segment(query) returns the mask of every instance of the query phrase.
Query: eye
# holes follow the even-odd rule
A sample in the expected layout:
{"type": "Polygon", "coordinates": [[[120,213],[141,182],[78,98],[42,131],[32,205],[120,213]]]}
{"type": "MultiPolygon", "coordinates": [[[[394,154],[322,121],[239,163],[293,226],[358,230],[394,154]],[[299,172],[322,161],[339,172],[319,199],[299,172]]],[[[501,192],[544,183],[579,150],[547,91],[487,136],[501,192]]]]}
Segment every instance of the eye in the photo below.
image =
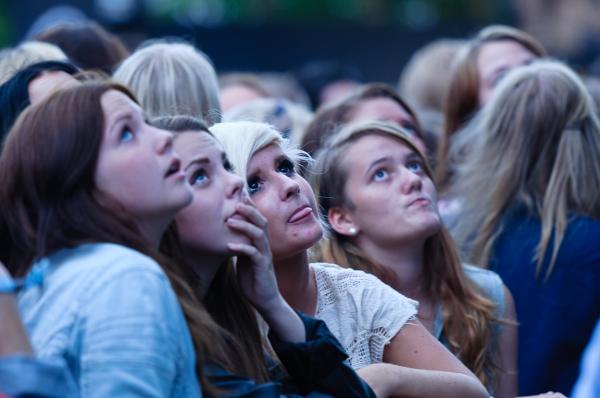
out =
{"type": "Polygon", "coordinates": [[[247,183],[248,187],[247,189],[250,196],[251,196],[260,191],[261,187],[261,182],[259,178],[257,177],[252,177],[248,179],[247,183]]]}
{"type": "Polygon", "coordinates": [[[414,124],[410,123],[406,123],[401,126],[412,136],[416,135],[416,127],[414,124]]]}
{"type": "Polygon", "coordinates": [[[127,142],[132,141],[134,137],[134,133],[130,130],[132,130],[129,126],[125,126],[121,131],[119,138],[119,141],[122,142],[127,142]]]}
{"type": "Polygon", "coordinates": [[[195,170],[190,179],[190,184],[193,186],[204,185],[208,180],[208,176],[205,170],[201,168],[199,169],[195,170]]]}
{"type": "Polygon", "coordinates": [[[421,162],[419,161],[412,161],[406,164],[408,165],[406,166],[408,170],[414,173],[419,173],[423,171],[423,166],[421,162]]]}
{"type": "Polygon", "coordinates": [[[382,181],[386,180],[389,176],[389,172],[385,169],[383,168],[379,168],[381,169],[378,169],[373,173],[372,178],[373,181],[382,181]]]}
{"type": "Polygon", "coordinates": [[[295,166],[293,162],[289,159],[285,158],[282,158],[277,167],[277,171],[286,175],[289,176],[293,175],[295,172],[295,166]]]}
{"type": "Polygon", "coordinates": [[[225,158],[223,162],[223,168],[229,172],[234,172],[234,168],[233,166],[227,158],[225,158]]]}

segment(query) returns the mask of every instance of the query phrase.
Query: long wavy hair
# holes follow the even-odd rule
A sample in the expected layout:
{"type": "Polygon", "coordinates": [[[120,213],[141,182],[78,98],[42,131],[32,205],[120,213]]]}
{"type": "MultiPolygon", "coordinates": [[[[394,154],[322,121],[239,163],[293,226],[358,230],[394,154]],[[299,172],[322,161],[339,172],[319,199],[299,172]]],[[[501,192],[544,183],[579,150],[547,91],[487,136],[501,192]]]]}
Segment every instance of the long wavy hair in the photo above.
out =
{"type": "Polygon", "coordinates": [[[195,345],[197,361],[196,371],[205,391],[216,391],[203,377],[202,367],[205,358],[220,355],[213,343],[219,336],[219,329],[196,297],[185,279],[181,268],[149,245],[125,208],[112,198],[99,192],[95,185],[95,173],[104,130],[104,117],[100,97],[109,90],[120,91],[135,101],[133,94],[124,86],[107,82],[88,82],[78,86],[58,91],[38,104],[31,106],[22,113],[8,135],[0,156],[0,259],[14,275],[21,276],[26,274],[34,261],[61,249],[92,242],[109,242],[127,246],[155,259],[168,277],[181,305],[195,345]]]}
{"type": "Polygon", "coordinates": [[[540,61],[513,71],[500,83],[490,101],[472,125],[458,134],[450,152],[469,152],[457,170],[455,194],[463,199],[463,211],[469,217],[460,217],[453,232],[460,246],[466,248],[469,260],[481,266],[488,266],[497,236],[502,232],[502,218],[505,212],[516,206],[523,206],[533,215],[541,220],[541,236],[533,257],[537,262],[538,276],[548,250],[550,254],[546,277],[551,273],[571,215],[584,215],[600,220],[600,124],[595,105],[579,77],[565,65],[554,61],[540,61]]]}
{"type": "MultiPolygon", "coordinates": [[[[257,319],[257,315],[253,307],[243,294],[238,283],[233,259],[224,262],[215,275],[204,297],[196,296],[198,300],[203,302],[208,311],[220,328],[220,338],[211,342],[223,355],[207,358],[208,361],[218,362],[222,366],[234,374],[247,377],[260,382],[265,382],[269,380],[269,375],[265,359],[265,349],[268,349],[268,344],[264,342],[257,319]]],[[[176,222],[172,222],[161,242],[161,251],[175,259],[178,264],[185,264],[183,268],[186,274],[186,278],[192,287],[200,283],[197,274],[191,270],[201,265],[202,259],[192,258],[186,255],[186,250],[179,238],[176,222]]],[[[188,132],[213,135],[202,120],[189,116],[181,115],[177,116],[166,116],[153,119],[150,123],[157,127],[175,132],[175,141],[179,133],[188,132]]]]}
{"type": "Polygon", "coordinates": [[[525,32],[509,26],[493,25],[483,29],[462,48],[456,55],[452,64],[452,72],[444,103],[444,125],[438,148],[435,171],[438,184],[442,190],[446,190],[450,178],[452,174],[451,166],[447,161],[447,157],[452,135],[471,119],[479,107],[479,89],[480,85],[477,59],[482,47],[491,42],[508,40],[519,44],[539,58],[546,57],[547,53],[543,46],[532,36],[525,32]]]}
{"type": "MultiPolygon", "coordinates": [[[[445,227],[441,226],[438,232],[426,240],[424,248],[423,265],[423,289],[434,301],[442,303],[443,313],[443,331],[452,352],[488,386],[493,382],[493,376],[496,369],[494,350],[488,346],[496,343],[492,338],[492,326],[497,320],[494,313],[495,305],[481,293],[474,283],[466,276],[457,251],[451,238],[445,227]]],[[[432,179],[432,173],[424,156],[415,146],[406,132],[394,125],[378,122],[367,122],[348,125],[331,137],[317,157],[315,170],[312,181],[318,198],[322,216],[326,219],[329,210],[336,207],[352,207],[353,203],[346,193],[348,174],[346,167],[348,150],[361,137],[374,134],[391,137],[401,142],[421,158],[427,176],[432,179]]],[[[329,237],[320,243],[320,260],[335,263],[345,267],[360,269],[375,275],[387,283],[391,283],[393,279],[391,270],[376,262],[346,237],[330,228],[329,237]]]]}

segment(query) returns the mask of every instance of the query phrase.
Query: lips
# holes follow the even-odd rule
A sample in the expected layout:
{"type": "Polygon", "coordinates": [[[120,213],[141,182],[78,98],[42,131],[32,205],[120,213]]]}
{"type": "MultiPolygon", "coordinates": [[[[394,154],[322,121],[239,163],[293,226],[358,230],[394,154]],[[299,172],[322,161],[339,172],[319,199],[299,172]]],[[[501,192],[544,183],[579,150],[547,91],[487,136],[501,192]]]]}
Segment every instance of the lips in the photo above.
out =
{"type": "Polygon", "coordinates": [[[179,158],[174,158],[171,162],[171,163],[165,174],[165,178],[167,178],[179,172],[180,170],[181,164],[181,160],[180,162],[179,158]]]}
{"type": "Polygon", "coordinates": [[[421,205],[421,206],[425,205],[429,205],[431,203],[429,199],[425,197],[418,197],[409,202],[408,206],[417,205],[421,205]]]}
{"type": "Polygon", "coordinates": [[[313,212],[312,208],[308,205],[303,205],[294,211],[288,220],[288,223],[294,223],[302,220],[311,215],[313,212]]]}

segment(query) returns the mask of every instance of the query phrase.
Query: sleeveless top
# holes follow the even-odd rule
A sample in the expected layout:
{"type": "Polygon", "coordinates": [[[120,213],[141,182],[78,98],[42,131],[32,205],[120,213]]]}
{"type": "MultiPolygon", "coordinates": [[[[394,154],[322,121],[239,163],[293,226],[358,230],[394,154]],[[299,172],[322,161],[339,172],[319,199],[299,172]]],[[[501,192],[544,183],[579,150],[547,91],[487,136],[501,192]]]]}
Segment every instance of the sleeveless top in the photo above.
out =
{"type": "MultiPolygon", "coordinates": [[[[505,310],[505,299],[502,279],[495,272],[470,265],[464,264],[463,268],[468,278],[479,288],[480,292],[493,302],[496,307],[496,311],[495,315],[499,319],[503,317],[505,310]]],[[[437,303],[435,311],[435,318],[434,322],[433,335],[449,349],[450,348],[443,336],[443,313],[441,303],[437,303]]],[[[494,334],[493,338],[497,340],[501,325],[495,324],[493,332],[494,334]]]]}
{"type": "Polygon", "coordinates": [[[405,324],[416,316],[418,303],[404,296],[374,276],[358,270],[348,269],[333,264],[319,263],[312,263],[310,267],[314,270],[317,287],[317,306],[315,317],[324,321],[335,337],[339,340],[349,356],[349,363],[355,370],[371,364],[382,362],[384,348],[405,324]]]}

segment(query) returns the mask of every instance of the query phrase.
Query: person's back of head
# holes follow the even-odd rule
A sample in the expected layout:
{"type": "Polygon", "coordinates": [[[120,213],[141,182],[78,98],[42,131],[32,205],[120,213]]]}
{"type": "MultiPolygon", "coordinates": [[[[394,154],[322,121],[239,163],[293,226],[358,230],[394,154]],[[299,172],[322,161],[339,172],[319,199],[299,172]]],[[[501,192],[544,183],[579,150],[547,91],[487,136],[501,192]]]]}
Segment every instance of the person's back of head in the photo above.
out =
{"type": "Polygon", "coordinates": [[[84,21],[86,22],[66,23],[51,27],[44,31],[36,35],[35,39],[41,41],[51,43],[61,48],[71,61],[83,70],[99,70],[110,75],[118,64],[130,54],[123,42],[116,36],[109,32],[96,22],[90,21],[84,21]]]}
{"type": "Polygon", "coordinates": [[[79,72],[76,67],[66,62],[56,61],[46,61],[30,65],[19,71],[7,81],[0,86],[0,141],[3,139],[19,115],[31,103],[30,92],[30,83],[44,73],[53,72],[64,72],[70,75],[74,75],[79,72]]]}
{"type": "Polygon", "coordinates": [[[0,58],[0,85],[11,78],[15,73],[24,68],[35,63],[46,61],[67,61],[67,57],[61,49],[53,44],[37,41],[27,41],[22,43],[17,47],[5,50],[6,51],[0,58]]]}
{"type": "Polygon", "coordinates": [[[515,206],[523,206],[542,221],[542,235],[537,251],[538,267],[549,247],[550,238],[554,234],[551,264],[554,262],[571,213],[600,219],[600,157],[600,124],[593,101],[581,80],[570,68],[558,62],[542,61],[514,70],[500,83],[487,106],[469,128],[461,132],[456,145],[466,149],[467,141],[471,142],[465,161],[458,169],[456,193],[465,196],[465,212],[471,216],[461,220],[457,230],[459,240],[464,241],[475,232],[479,231],[473,243],[471,259],[480,264],[487,264],[500,218],[505,211],[515,206]]]}
{"type": "Polygon", "coordinates": [[[217,78],[213,67],[207,57],[188,43],[182,42],[170,42],[163,40],[154,40],[144,44],[123,62],[114,73],[113,78],[131,88],[139,99],[143,109],[151,117],[156,117],[172,115],[186,115],[203,118],[209,125],[219,121],[221,116],[217,78]]]}
{"type": "Polygon", "coordinates": [[[445,39],[438,39],[426,45],[413,54],[410,60],[401,73],[398,84],[398,92],[412,105],[418,109],[435,110],[441,112],[443,111],[443,103],[450,80],[450,70],[447,66],[452,64],[454,57],[459,49],[465,44],[463,40],[445,39]]]}

